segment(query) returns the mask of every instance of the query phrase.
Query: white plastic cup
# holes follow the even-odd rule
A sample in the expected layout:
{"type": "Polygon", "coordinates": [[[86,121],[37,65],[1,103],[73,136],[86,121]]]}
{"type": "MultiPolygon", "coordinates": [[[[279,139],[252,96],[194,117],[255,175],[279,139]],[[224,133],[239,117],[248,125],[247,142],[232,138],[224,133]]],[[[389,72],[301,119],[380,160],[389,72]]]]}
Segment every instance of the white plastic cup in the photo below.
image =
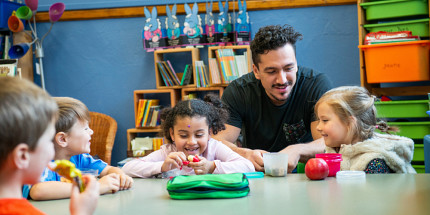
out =
{"type": "Polygon", "coordinates": [[[263,159],[265,172],[267,175],[276,176],[274,177],[286,176],[288,171],[288,154],[282,153],[264,153],[263,155],[263,159]]]}

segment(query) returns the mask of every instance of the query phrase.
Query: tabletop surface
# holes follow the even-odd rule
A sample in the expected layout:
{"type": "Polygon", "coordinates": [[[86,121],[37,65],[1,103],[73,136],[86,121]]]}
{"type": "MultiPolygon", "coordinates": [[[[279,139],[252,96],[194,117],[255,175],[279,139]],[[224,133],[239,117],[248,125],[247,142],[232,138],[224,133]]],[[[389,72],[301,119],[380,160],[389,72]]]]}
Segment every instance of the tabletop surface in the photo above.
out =
{"type": "MultiPolygon", "coordinates": [[[[185,214],[194,215],[215,214],[219,215],[240,214],[254,214],[258,215],[275,214],[322,214],[326,215],[363,214],[406,214],[410,215],[421,214],[430,214],[430,174],[382,174],[366,175],[366,180],[347,182],[338,182],[334,176],[318,181],[311,181],[303,174],[290,174],[285,177],[276,177],[266,176],[262,178],[249,179],[251,192],[246,197],[233,199],[208,199],[186,200],[174,200],[170,198],[166,189],[167,179],[140,179],[136,178],[132,189],[119,192],[115,194],[109,194],[100,196],[95,214],[105,215],[114,214],[185,214]]],[[[48,201],[30,201],[35,206],[50,215],[68,214],[69,199],[48,201]]]]}

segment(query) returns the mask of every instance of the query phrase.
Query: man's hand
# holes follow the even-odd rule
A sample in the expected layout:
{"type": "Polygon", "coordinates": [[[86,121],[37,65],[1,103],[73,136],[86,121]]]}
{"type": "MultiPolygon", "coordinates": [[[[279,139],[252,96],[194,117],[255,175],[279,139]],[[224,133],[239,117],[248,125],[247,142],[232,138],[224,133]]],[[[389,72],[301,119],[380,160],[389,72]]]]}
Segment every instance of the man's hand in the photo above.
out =
{"type": "Polygon", "coordinates": [[[233,151],[235,151],[239,154],[252,162],[254,166],[256,171],[260,171],[260,172],[264,171],[263,154],[266,153],[267,153],[267,151],[261,150],[253,150],[245,148],[237,148],[233,151]]]}
{"type": "Polygon", "coordinates": [[[280,153],[284,153],[288,154],[288,172],[291,173],[296,167],[300,159],[300,150],[301,144],[297,144],[295,145],[291,145],[280,151],[280,153]]]}

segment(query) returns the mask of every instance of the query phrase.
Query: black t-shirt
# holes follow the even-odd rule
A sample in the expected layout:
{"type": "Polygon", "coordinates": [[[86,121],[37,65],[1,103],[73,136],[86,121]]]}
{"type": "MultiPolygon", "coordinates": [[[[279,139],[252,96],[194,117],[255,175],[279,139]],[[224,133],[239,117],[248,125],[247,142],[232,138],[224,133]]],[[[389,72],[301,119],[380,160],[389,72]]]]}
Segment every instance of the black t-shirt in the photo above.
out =
{"type": "Polygon", "coordinates": [[[262,149],[271,152],[277,152],[292,144],[309,142],[313,140],[310,127],[311,122],[315,120],[313,107],[320,97],[327,91],[332,88],[331,83],[326,75],[304,67],[298,67],[297,78],[296,82],[285,104],[277,106],[272,103],[260,81],[256,79],[253,73],[247,74],[233,81],[225,90],[222,97],[223,102],[227,105],[230,113],[228,124],[242,129],[243,141],[243,147],[254,149],[262,149]]]}

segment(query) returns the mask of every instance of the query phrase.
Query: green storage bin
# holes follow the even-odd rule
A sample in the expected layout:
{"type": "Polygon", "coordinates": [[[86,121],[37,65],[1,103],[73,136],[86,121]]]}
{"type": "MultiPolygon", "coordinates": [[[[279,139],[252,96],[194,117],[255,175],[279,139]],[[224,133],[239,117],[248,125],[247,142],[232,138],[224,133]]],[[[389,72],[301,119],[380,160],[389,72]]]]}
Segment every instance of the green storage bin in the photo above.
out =
{"type": "MultiPolygon", "coordinates": [[[[423,139],[425,135],[430,134],[430,121],[428,122],[388,122],[387,124],[390,126],[394,126],[399,128],[399,132],[394,133],[400,136],[408,137],[412,139],[423,139]]],[[[377,133],[378,132],[380,131],[376,129],[377,133]]]]}
{"type": "Polygon", "coordinates": [[[377,117],[380,118],[418,118],[429,117],[426,113],[429,109],[429,100],[409,100],[405,101],[391,101],[375,102],[375,106],[377,110],[377,117]]]}
{"type": "Polygon", "coordinates": [[[388,32],[407,31],[411,31],[413,36],[428,37],[429,37],[429,18],[425,18],[427,19],[421,19],[404,21],[396,22],[392,22],[377,24],[367,24],[363,26],[369,32],[376,32],[383,31],[388,32]]]}
{"type": "Polygon", "coordinates": [[[425,165],[413,165],[411,166],[415,169],[417,173],[425,173],[425,165]]]}
{"type": "Polygon", "coordinates": [[[411,160],[416,161],[425,161],[424,152],[424,145],[420,144],[415,144],[414,147],[414,152],[413,159],[411,160]]]}
{"type": "Polygon", "coordinates": [[[396,18],[407,17],[420,16],[420,15],[428,17],[429,11],[428,4],[428,0],[389,0],[385,1],[379,1],[362,3],[359,5],[365,9],[366,16],[366,20],[371,21],[371,20],[390,19],[396,18]]]}

